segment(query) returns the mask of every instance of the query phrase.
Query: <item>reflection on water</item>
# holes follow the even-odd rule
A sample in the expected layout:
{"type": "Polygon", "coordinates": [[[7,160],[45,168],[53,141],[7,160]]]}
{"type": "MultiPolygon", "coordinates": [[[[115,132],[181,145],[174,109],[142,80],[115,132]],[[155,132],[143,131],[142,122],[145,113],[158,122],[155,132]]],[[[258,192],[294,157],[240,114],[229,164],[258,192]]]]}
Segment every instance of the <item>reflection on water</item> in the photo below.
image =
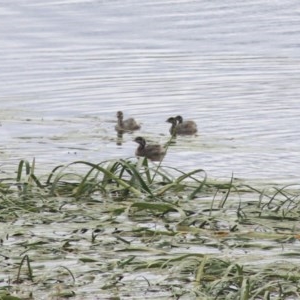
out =
{"type": "Polygon", "coordinates": [[[1,109],[1,144],[0,155],[3,169],[15,169],[18,160],[24,158],[37,160],[37,169],[50,170],[54,165],[80,159],[99,161],[108,159],[134,157],[135,147],[134,138],[138,133],[120,135],[114,130],[116,112],[122,110],[142,123],[139,135],[156,143],[167,143],[170,137],[169,126],[164,120],[180,113],[184,118],[196,120],[199,133],[197,137],[177,137],[176,144],[170,146],[164,163],[180,168],[190,169],[202,167],[213,177],[230,177],[233,172],[236,177],[291,182],[298,179],[300,141],[299,134],[300,93],[299,48],[295,41],[299,40],[297,3],[289,0],[282,1],[278,4],[257,0],[250,3],[198,1],[146,1],[142,3],[134,1],[59,1],[43,3],[34,0],[29,3],[25,2],[8,2],[0,8],[1,24],[0,28],[1,54],[0,93],[1,109]]]}
{"type": "Polygon", "coordinates": [[[117,131],[117,135],[116,144],[118,145],[122,145],[123,139],[123,131],[117,131]]]}

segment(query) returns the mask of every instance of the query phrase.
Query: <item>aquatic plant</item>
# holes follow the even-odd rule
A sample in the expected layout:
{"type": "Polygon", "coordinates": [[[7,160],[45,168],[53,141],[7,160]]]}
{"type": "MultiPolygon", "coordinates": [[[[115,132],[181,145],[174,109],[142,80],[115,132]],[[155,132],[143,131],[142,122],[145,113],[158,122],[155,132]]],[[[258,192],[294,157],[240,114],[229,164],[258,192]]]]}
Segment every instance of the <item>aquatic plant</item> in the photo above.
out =
{"type": "Polygon", "coordinates": [[[298,245],[299,241],[300,196],[299,185],[254,187],[232,177],[228,180],[209,180],[205,171],[200,168],[187,172],[161,164],[154,164],[142,158],[138,160],[113,160],[96,163],[76,161],[64,166],[57,166],[46,175],[37,176],[35,162],[20,161],[15,178],[2,178],[0,183],[1,261],[2,266],[0,299],[40,299],[44,298],[105,299],[128,297],[132,298],[195,299],[298,299],[300,293],[298,282],[300,277],[298,245]]]}

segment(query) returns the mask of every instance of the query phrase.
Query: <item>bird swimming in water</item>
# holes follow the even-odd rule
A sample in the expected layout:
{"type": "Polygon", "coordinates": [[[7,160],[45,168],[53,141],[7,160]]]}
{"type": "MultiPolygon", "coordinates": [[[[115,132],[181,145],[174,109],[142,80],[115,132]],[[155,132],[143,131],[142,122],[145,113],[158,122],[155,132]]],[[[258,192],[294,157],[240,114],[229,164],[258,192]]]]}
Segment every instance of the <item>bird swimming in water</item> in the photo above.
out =
{"type": "Polygon", "coordinates": [[[134,140],[135,142],[139,144],[139,145],[135,152],[136,156],[146,157],[147,158],[153,161],[161,161],[164,157],[166,153],[166,149],[162,146],[158,144],[155,144],[147,145],[145,139],[142,137],[136,137],[134,140]]]}
{"type": "Polygon", "coordinates": [[[171,117],[166,120],[166,122],[168,122],[172,124],[170,130],[169,130],[171,134],[172,135],[176,136],[177,134],[180,135],[192,135],[196,133],[197,131],[197,126],[195,122],[193,121],[187,120],[189,121],[183,121],[183,118],[179,115],[175,117],[171,117]]]}
{"type": "Polygon", "coordinates": [[[121,133],[125,131],[132,131],[140,129],[141,126],[132,118],[126,119],[128,120],[123,120],[123,113],[122,111],[118,111],[117,114],[117,120],[118,118],[117,124],[115,127],[116,131],[121,132],[121,133]]]}

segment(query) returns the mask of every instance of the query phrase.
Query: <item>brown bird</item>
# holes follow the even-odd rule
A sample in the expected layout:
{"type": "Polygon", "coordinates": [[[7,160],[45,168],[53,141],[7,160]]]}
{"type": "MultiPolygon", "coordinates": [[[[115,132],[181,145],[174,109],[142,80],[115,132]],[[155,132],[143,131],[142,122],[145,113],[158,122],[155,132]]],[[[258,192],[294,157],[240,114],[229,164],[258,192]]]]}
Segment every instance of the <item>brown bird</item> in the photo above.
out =
{"type": "Polygon", "coordinates": [[[154,161],[161,161],[164,157],[166,153],[166,149],[162,146],[158,144],[148,145],[146,145],[146,142],[144,138],[140,137],[136,137],[134,141],[139,144],[139,145],[135,152],[136,156],[146,157],[147,158],[154,161]]]}
{"type": "Polygon", "coordinates": [[[121,132],[128,131],[132,131],[140,129],[141,126],[132,118],[126,119],[128,120],[123,120],[123,113],[122,111],[118,111],[117,113],[117,117],[118,119],[117,124],[115,127],[116,131],[121,132]]]}
{"type": "Polygon", "coordinates": [[[170,130],[171,135],[192,135],[196,133],[197,131],[197,126],[195,122],[193,121],[183,121],[183,118],[180,116],[176,116],[175,118],[173,117],[168,118],[166,121],[172,124],[170,130]]]}

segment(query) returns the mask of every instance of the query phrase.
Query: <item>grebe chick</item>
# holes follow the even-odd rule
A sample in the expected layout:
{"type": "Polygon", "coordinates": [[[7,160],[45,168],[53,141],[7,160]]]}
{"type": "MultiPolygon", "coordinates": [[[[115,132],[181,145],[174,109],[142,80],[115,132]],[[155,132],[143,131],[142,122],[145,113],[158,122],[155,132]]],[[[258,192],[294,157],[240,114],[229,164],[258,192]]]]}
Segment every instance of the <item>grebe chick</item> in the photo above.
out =
{"type": "Polygon", "coordinates": [[[146,142],[144,138],[142,137],[137,137],[133,140],[140,145],[138,146],[137,150],[136,148],[135,155],[138,156],[145,157],[153,161],[161,161],[164,157],[166,153],[166,149],[162,146],[158,144],[146,145],[146,142]]]}
{"type": "Polygon", "coordinates": [[[176,131],[177,134],[188,135],[192,135],[196,133],[197,131],[197,124],[193,121],[189,120],[187,121],[183,121],[183,118],[179,115],[174,118],[177,120],[176,131]]]}
{"type": "Polygon", "coordinates": [[[187,121],[183,122],[181,116],[176,116],[178,117],[171,117],[166,120],[166,122],[168,122],[172,124],[170,130],[169,130],[172,136],[181,135],[192,135],[196,133],[197,131],[197,126],[195,122],[193,121],[187,121]]]}
{"type": "Polygon", "coordinates": [[[126,119],[128,120],[123,120],[123,113],[122,111],[118,111],[117,113],[117,117],[118,119],[117,124],[115,127],[116,131],[121,132],[128,131],[132,131],[140,129],[141,126],[132,118],[126,119]]]}

